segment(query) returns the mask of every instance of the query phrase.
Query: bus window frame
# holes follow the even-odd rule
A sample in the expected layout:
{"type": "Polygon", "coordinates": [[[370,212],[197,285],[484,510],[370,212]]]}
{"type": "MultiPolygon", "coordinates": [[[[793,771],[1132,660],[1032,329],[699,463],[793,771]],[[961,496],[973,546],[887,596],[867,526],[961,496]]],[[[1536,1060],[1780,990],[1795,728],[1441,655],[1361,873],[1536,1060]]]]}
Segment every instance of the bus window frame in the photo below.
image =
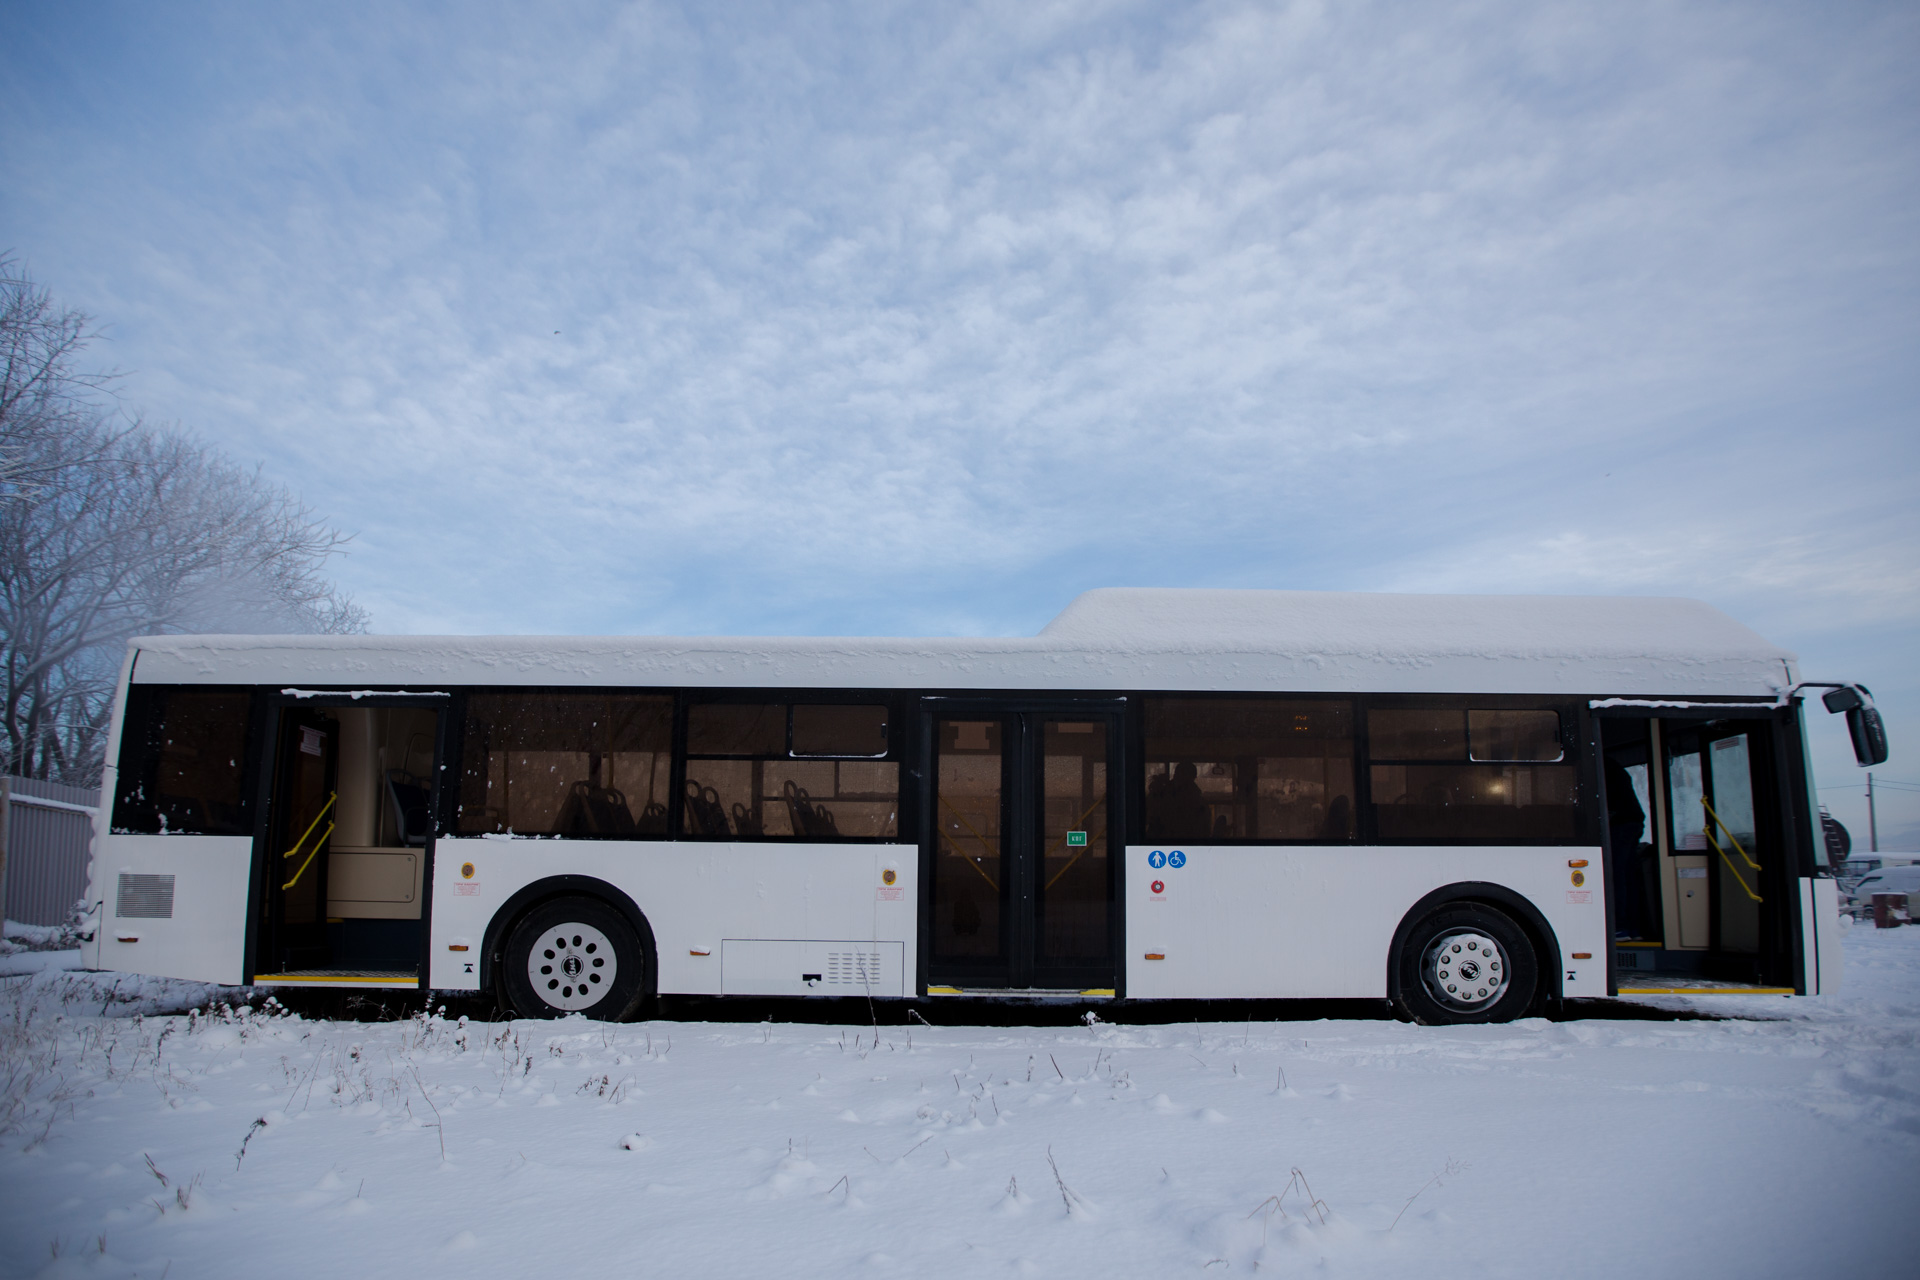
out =
{"type": "Polygon", "coordinates": [[[1156,690],[1115,695],[1127,702],[1127,723],[1123,730],[1130,776],[1125,779],[1128,814],[1127,841],[1134,846],[1154,842],[1145,834],[1147,770],[1147,706],[1157,700],[1296,703],[1313,702],[1345,702],[1354,721],[1349,760],[1355,771],[1353,801],[1356,811],[1352,836],[1345,840],[1235,836],[1180,841],[1185,844],[1209,847],[1306,847],[1351,848],[1368,843],[1358,817],[1358,807],[1363,804],[1363,781],[1359,773],[1363,759],[1360,748],[1364,712],[1363,695],[1339,692],[1217,691],[1156,690]]]}
{"type": "Polygon", "coordinates": [[[756,686],[736,688],[693,687],[673,690],[676,698],[667,839],[698,844],[742,843],[776,847],[799,845],[896,845],[916,843],[911,834],[918,807],[912,801],[914,770],[902,715],[910,700],[894,689],[835,689],[756,686]],[[892,835],[779,836],[705,835],[685,831],[685,787],[689,758],[701,760],[784,760],[812,763],[896,764],[895,829],[892,835]],[[749,754],[705,754],[691,758],[687,749],[689,717],[695,705],[778,705],[786,707],[785,756],[749,754]],[[792,708],[801,705],[878,705],[887,708],[887,752],[883,755],[794,755],[792,739],[792,708]]]}
{"type": "MultiPolygon", "coordinates": [[[[269,713],[266,699],[274,691],[257,685],[226,683],[168,683],[129,683],[126,704],[122,709],[118,750],[114,760],[115,776],[111,794],[101,796],[108,814],[107,831],[114,835],[208,835],[218,838],[252,838],[262,813],[258,792],[261,763],[259,744],[269,713]],[[248,706],[242,734],[242,758],[239,764],[238,792],[242,831],[225,832],[190,831],[182,828],[150,829],[121,825],[122,801],[129,783],[129,750],[134,746],[127,731],[130,725],[138,728],[138,781],[144,787],[156,786],[161,753],[154,739],[154,700],[182,692],[226,693],[247,696],[248,706]]],[[[147,805],[157,813],[157,795],[147,805]]]]}
{"type": "Polygon", "coordinates": [[[1581,699],[1570,696],[1510,694],[1355,694],[1356,802],[1361,811],[1356,844],[1386,847],[1531,847],[1585,848],[1599,846],[1597,806],[1597,753],[1591,749],[1592,730],[1591,715],[1581,699]],[[1372,791],[1372,768],[1377,764],[1425,765],[1563,767],[1573,770],[1575,792],[1573,833],[1565,839],[1545,842],[1521,837],[1451,836],[1381,837],[1372,791]],[[1562,757],[1559,761],[1473,761],[1465,716],[1472,710],[1551,710],[1559,714],[1562,757]],[[1456,710],[1461,713],[1464,754],[1457,760],[1375,759],[1371,753],[1369,717],[1374,710],[1456,710]]]}
{"type": "Polygon", "coordinates": [[[553,839],[587,842],[612,841],[654,842],[673,839],[673,824],[677,810],[675,768],[680,758],[682,708],[678,689],[646,686],[552,685],[461,685],[450,690],[452,726],[449,732],[447,766],[453,773],[453,785],[441,788],[441,802],[434,810],[437,837],[465,839],[479,838],[479,833],[458,831],[457,825],[465,774],[465,753],[469,700],[473,696],[542,695],[565,696],[615,696],[674,699],[672,715],[673,729],[669,744],[668,823],[666,833],[581,833],[562,835],[530,833],[524,838],[553,839]]]}

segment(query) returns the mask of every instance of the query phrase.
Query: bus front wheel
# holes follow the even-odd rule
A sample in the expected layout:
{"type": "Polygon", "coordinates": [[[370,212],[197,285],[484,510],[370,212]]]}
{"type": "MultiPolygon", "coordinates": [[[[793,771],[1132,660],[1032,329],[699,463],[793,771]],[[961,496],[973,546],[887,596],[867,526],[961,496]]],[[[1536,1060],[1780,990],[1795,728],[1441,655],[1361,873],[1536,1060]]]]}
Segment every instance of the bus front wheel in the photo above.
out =
{"type": "Polygon", "coordinates": [[[1538,960],[1532,943],[1525,931],[1503,912],[1480,903],[1462,902],[1445,906],[1425,917],[1408,933],[1395,960],[1399,1002],[1403,1012],[1417,1022],[1440,1025],[1506,1022],[1531,1011],[1539,984],[1538,960]]]}
{"type": "Polygon", "coordinates": [[[568,897],[539,904],[512,928],[501,958],[502,996],[509,1007],[521,1016],[558,1017],[576,1013],[603,1020],[617,1020],[635,1004],[643,987],[645,958],[640,942],[620,912],[596,898],[568,897]]]}

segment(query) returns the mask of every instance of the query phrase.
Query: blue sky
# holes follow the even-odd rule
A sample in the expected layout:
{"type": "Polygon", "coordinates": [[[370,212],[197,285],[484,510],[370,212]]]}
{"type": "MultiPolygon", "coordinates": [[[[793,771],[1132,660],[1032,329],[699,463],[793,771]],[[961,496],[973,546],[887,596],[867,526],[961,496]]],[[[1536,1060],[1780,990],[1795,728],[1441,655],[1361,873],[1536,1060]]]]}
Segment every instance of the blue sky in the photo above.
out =
{"type": "MultiPolygon", "coordinates": [[[[1371,4],[57,5],[12,3],[0,60],[0,245],[104,325],[126,408],[187,425],[285,482],[357,537],[337,576],[389,631],[1030,634],[1079,591],[1101,584],[1684,594],[1708,599],[1802,655],[1808,674],[1866,680],[1893,721],[1892,778],[1920,781],[1901,744],[1920,741],[1920,431],[1920,76],[1920,12],[1909,5],[1371,4]]],[[[1829,800],[1864,835],[1854,770],[1825,724],[1818,757],[1829,800]]],[[[1883,807],[1882,829],[1920,844],[1920,802],[1883,807]]]]}

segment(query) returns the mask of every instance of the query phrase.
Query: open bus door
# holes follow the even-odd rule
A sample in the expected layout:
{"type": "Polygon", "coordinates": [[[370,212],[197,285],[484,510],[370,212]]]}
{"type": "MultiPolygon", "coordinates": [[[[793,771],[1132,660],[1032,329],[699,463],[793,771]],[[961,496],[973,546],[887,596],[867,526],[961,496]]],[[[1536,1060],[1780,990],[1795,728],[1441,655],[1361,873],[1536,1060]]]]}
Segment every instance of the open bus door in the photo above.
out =
{"type": "Polygon", "coordinates": [[[423,972],[438,782],[444,746],[444,697],[320,695],[278,701],[266,727],[270,762],[254,854],[252,978],[261,983],[419,986],[423,972]]]}
{"type": "Polygon", "coordinates": [[[1804,989],[1802,879],[1807,871],[1790,765],[1798,762],[1783,711],[1770,716],[1729,708],[1726,719],[1703,707],[1601,717],[1608,813],[1607,882],[1615,938],[1614,981],[1620,994],[1716,991],[1791,994],[1804,989]]]}

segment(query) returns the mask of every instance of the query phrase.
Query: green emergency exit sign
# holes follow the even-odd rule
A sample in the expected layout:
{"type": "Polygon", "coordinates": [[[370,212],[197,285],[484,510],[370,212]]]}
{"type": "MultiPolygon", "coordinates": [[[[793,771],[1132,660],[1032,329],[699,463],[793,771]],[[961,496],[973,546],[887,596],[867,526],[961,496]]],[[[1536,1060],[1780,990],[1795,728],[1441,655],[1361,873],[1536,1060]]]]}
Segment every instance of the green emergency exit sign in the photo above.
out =
{"type": "Polygon", "coordinates": [[[1069,831],[1067,835],[1067,846],[1072,847],[1085,847],[1088,843],[1087,831],[1069,831]]]}

